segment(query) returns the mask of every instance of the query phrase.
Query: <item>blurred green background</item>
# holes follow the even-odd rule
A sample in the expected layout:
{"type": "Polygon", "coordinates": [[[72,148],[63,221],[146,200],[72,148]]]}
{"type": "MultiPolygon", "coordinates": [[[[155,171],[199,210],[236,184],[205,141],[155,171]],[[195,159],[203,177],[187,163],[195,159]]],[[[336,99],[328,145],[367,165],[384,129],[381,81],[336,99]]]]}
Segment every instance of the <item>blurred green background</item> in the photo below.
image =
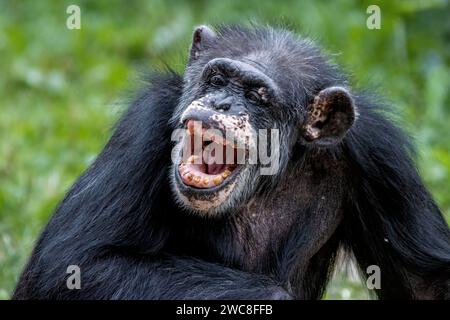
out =
{"type": "MultiPolygon", "coordinates": [[[[447,1],[263,1],[259,0],[215,1],[56,1],[0,1],[0,300],[8,298],[37,237],[57,203],[75,180],[94,158],[108,139],[111,126],[123,110],[130,90],[138,85],[140,71],[151,66],[163,67],[165,63],[181,72],[183,68],[193,28],[196,24],[225,22],[246,23],[250,21],[285,25],[316,40],[352,74],[355,86],[372,85],[396,106],[404,128],[414,137],[419,150],[418,167],[449,222],[450,218],[450,99],[449,91],[450,9],[447,1]],[[66,25],[66,7],[75,3],[81,7],[81,30],[67,30],[66,25]],[[367,6],[375,3],[381,7],[381,30],[366,29],[367,6]]],[[[327,292],[327,299],[365,299],[369,295],[356,280],[342,272],[336,275],[327,292]]]]}

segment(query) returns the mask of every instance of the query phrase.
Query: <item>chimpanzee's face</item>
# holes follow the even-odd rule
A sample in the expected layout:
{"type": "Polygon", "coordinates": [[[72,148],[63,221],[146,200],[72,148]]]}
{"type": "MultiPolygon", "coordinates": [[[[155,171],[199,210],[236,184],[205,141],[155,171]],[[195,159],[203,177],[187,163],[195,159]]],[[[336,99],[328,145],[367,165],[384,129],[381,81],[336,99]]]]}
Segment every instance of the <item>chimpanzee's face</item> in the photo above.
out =
{"type": "Polygon", "coordinates": [[[339,142],[353,123],[355,115],[353,101],[349,92],[343,87],[331,86],[324,89],[315,74],[324,63],[316,59],[317,53],[307,47],[293,48],[294,54],[276,41],[271,48],[267,46],[267,38],[260,46],[249,44],[244,39],[228,41],[219,37],[209,28],[201,26],[194,33],[190,61],[185,72],[183,93],[173,119],[181,130],[172,138],[178,141],[172,153],[173,163],[171,177],[176,199],[187,209],[203,215],[214,216],[237,208],[257,192],[269,185],[274,185],[288,168],[293,150],[298,143],[320,145],[332,145],[339,142]],[[229,45],[237,42],[235,47],[229,45]]]}
{"type": "Polygon", "coordinates": [[[201,213],[210,215],[223,212],[241,202],[254,192],[259,182],[260,175],[275,175],[279,172],[280,136],[280,123],[278,123],[274,108],[280,104],[279,90],[277,84],[254,64],[236,59],[214,58],[207,62],[193,79],[188,79],[190,86],[185,91],[186,102],[182,102],[179,107],[178,120],[184,130],[184,135],[177,145],[174,155],[173,183],[178,199],[187,207],[201,213]]]}

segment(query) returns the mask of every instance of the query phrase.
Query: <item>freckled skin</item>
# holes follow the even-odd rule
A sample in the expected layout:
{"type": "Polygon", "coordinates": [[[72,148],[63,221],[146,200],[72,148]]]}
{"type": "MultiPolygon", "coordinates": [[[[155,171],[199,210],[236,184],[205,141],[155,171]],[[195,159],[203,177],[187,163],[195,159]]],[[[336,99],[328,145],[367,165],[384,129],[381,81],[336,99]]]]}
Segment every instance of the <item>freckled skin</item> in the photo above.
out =
{"type": "Polygon", "coordinates": [[[246,146],[248,148],[254,148],[256,144],[255,130],[251,125],[249,121],[249,115],[247,114],[236,116],[235,115],[229,116],[221,114],[216,114],[208,118],[214,123],[221,129],[225,132],[232,134],[234,139],[236,143],[242,146],[246,146]]]}

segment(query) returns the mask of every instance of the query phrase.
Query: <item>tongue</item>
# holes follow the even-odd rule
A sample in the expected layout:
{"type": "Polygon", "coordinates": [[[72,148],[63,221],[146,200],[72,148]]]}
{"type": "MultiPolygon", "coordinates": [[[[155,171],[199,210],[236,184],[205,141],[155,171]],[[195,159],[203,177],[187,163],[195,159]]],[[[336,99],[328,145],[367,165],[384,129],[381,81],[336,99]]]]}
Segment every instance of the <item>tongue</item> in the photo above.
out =
{"type": "Polygon", "coordinates": [[[224,171],[226,167],[223,160],[221,161],[217,161],[214,152],[203,152],[203,160],[205,165],[205,169],[207,174],[215,175],[220,173],[224,171]],[[216,163],[216,161],[220,162],[222,163],[216,163]]]}
{"type": "Polygon", "coordinates": [[[226,165],[224,164],[212,164],[210,165],[206,165],[206,169],[207,173],[211,175],[215,175],[220,173],[224,171],[226,167],[226,165]]]}

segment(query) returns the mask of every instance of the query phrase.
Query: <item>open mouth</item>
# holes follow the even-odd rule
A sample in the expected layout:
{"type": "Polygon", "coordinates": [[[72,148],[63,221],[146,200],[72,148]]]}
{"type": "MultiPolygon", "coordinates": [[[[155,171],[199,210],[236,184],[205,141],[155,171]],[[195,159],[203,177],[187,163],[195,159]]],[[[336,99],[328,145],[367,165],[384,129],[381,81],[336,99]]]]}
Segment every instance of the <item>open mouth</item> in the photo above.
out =
{"type": "Polygon", "coordinates": [[[184,140],[181,159],[178,169],[179,175],[184,185],[199,189],[214,189],[227,183],[232,180],[241,167],[246,155],[246,148],[238,147],[234,142],[224,138],[225,135],[220,130],[206,126],[204,122],[189,120],[185,122],[187,135],[184,140]]]}

